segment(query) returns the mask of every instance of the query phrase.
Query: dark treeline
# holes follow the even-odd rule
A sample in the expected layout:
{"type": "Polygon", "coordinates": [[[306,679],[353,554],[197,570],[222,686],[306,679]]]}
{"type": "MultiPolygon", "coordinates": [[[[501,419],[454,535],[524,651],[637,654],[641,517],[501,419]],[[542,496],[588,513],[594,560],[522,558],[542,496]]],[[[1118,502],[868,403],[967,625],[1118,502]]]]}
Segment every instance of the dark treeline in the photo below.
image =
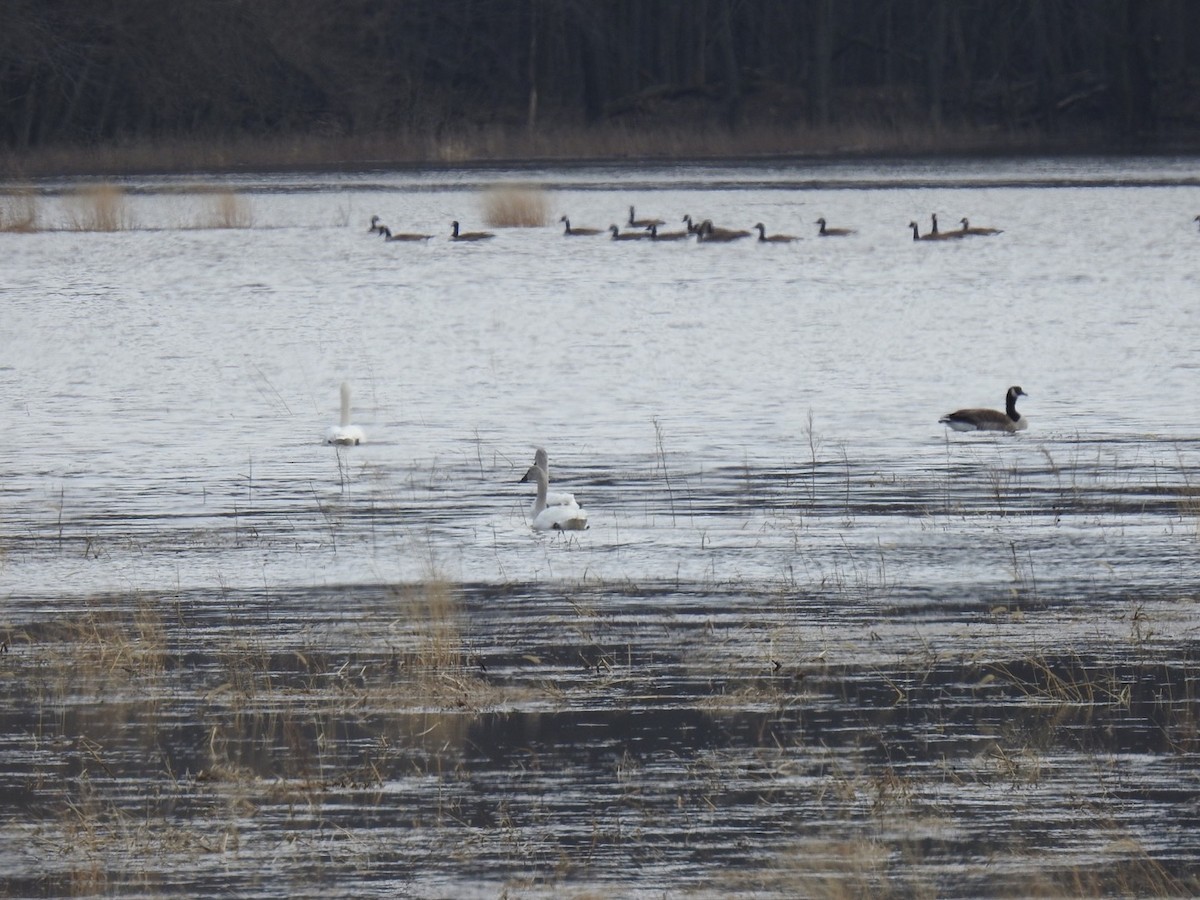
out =
{"type": "Polygon", "coordinates": [[[1025,131],[1052,140],[1083,133],[1126,148],[1191,142],[1200,128],[1200,6],[1192,0],[179,0],[0,0],[0,143],[18,153],[46,146],[138,140],[430,133],[489,126],[536,130],[598,126],[796,129],[900,127],[1025,131]]]}

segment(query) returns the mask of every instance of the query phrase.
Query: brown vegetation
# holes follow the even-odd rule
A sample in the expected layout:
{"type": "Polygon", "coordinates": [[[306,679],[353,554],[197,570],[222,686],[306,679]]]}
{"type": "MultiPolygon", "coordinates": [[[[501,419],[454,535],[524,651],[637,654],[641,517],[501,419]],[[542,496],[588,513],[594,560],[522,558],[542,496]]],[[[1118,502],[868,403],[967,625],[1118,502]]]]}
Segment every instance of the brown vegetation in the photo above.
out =
{"type": "Polygon", "coordinates": [[[133,227],[133,219],[127,207],[124,190],[112,184],[96,184],[82,187],[67,198],[66,209],[68,228],[75,231],[121,231],[133,227]]]}
{"type": "Polygon", "coordinates": [[[484,217],[487,224],[494,227],[542,227],[549,221],[549,211],[548,200],[543,190],[537,186],[503,185],[490,188],[484,195],[484,217]]]}
{"type": "Polygon", "coordinates": [[[27,233],[38,231],[38,207],[36,194],[32,190],[24,189],[0,196],[0,232],[16,232],[27,233]]]}

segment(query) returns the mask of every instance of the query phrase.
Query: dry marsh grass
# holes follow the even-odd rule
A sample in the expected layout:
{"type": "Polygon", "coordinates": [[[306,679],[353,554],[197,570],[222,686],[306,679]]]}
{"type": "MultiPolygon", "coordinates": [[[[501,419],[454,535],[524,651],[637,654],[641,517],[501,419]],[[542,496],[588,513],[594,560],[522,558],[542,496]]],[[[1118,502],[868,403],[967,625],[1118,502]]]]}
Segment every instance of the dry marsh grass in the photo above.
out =
{"type": "Polygon", "coordinates": [[[30,233],[39,230],[39,212],[37,195],[31,190],[26,189],[0,195],[0,232],[19,233],[30,233]]]}
{"type": "Polygon", "coordinates": [[[253,211],[249,202],[244,196],[229,190],[221,190],[212,193],[207,200],[205,215],[200,220],[198,227],[217,229],[242,229],[251,228],[254,223],[253,211]]]}
{"type": "Polygon", "coordinates": [[[549,202],[545,192],[541,187],[534,185],[504,185],[491,188],[486,192],[483,201],[485,222],[492,227],[541,227],[549,222],[549,202]]]}
{"type": "Polygon", "coordinates": [[[134,220],[128,204],[125,189],[111,183],[83,186],[65,199],[65,213],[67,228],[72,231],[91,232],[110,232],[128,230],[134,228],[134,220]]]}
{"type": "Polygon", "coordinates": [[[70,621],[52,621],[34,630],[25,630],[5,639],[4,643],[22,651],[13,658],[30,667],[25,684],[31,689],[38,686],[60,699],[76,695],[105,693],[111,697],[157,683],[167,662],[167,632],[160,611],[150,598],[138,596],[128,605],[116,609],[96,600],[70,621]]]}
{"type": "MultiPolygon", "coordinates": [[[[25,178],[53,174],[173,173],[246,169],[350,168],[368,163],[374,166],[425,164],[460,165],[519,160],[542,161],[669,159],[674,160],[787,156],[872,155],[957,152],[1014,153],[1069,149],[1034,130],[961,127],[929,128],[927,124],[859,120],[825,128],[786,124],[748,125],[737,130],[705,124],[614,120],[599,126],[548,125],[532,132],[523,127],[464,126],[431,139],[427,128],[349,137],[318,135],[212,140],[179,139],[134,141],[104,145],[39,147],[34,151],[0,151],[0,175],[25,178]]],[[[1080,149],[1093,145],[1100,135],[1082,135],[1080,149]]]]}

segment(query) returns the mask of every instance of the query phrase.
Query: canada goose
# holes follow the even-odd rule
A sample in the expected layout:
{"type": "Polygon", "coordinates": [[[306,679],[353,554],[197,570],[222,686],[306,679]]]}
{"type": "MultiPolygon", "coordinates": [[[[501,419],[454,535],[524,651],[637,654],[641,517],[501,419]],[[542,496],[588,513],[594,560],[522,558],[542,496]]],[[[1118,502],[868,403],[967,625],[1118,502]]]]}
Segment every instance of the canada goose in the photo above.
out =
{"type": "Polygon", "coordinates": [[[1003,233],[1003,230],[989,227],[971,227],[967,218],[965,217],[960,220],[962,227],[962,233],[965,235],[980,235],[985,236],[1003,233]]]}
{"type": "Polygon", "coordinates": [[[614,224],[609,226],[609,230],[612,236],[612,240],[619,241],[636,240],[649,239],[651,236],[649,230],[620,232],[618,226],[614,224]]]}
{"type": "Polygon", "coordinates": [[[569,236],[591,236],[603,233],[603,229],[589,228],[573,228],[568,217],[564,214],[559,221],[565,224],[564,235],[569,236]]]}
{"type": "Polygon", "coordinates": [[[691,233],[687,231],[658,232],[656,225],[651,225],[648,230],[652,240],[661,241],[673,241],[690,238],[691,233]]]}
{"type": "Polygon", "coordinates": [[[381,221],[379,215],[372,215],[370,222],[369,233],[381,233],[383,228],[387,226],[381,225],[381,221]]]}
{"type": "Polygon", "coordinates": [[[734,230],[714,227],[712,220],[706,219],[698,226],[697,233],[698,240],[706,242],[730,242],[751,236],[751,232],[743,230],[734,230]]]}
{"type": "Polygon", "coordinates": [[[825,218],[820,218],[814,223],[819,225],[819,236],[825,237],[828,236],[848,236],[856,233],[855,229],[843,228],[828,228],[825,218]]]}
{"type": "Polygon", "coordinates": [[[477,241],[490,239],[496,237],[492,232],[466,232],[460,233],[460,225],[458,221],[452,221],[452,234],[449,239],[456,241],[477,241]]]}
{"type": "MultiPolygon", "coordinates": [[[[546,506],[573,506],[578,508],[578,504],[573,494],[566,492],[547,492],[546,506]]],[[[545,471],[549,483],[548,454],[544,448],[537,448],[535,454],[534,465],[545,471]]]]}
{"type": "Polygon", "coordinates": [[[964,236],[962,232],[932,233],[928,233],[924,235],[920,235],[917,223],[911,220],[908,227],[912,229],[914,241],[946,240],[951,239],[960,239],[964,236]]]}
{"type": "Polygon", "coordinates": [[[340,389],[341,399],[340,424],[329,428],[326,434],[326,443],[341,446],[351,446],[361,444],[365,439],[365,434],[361,428],[350,424],[351,391],[348,382],[343,382],[340,389]]]}
{"type": "Polygon", "coordinates": [[[554,530],[587,530],[587,513],[576,505],[547,505],[548,485],[548,472],[535,464],[529,468],[518,483],[537,482],[537,495],[531,511],[532,520],[531,527],[537,531],[554,530]]]}
{"type": "Polygon", "coordinates": [[[664,220],[658,219],[636,219],[635,214],[635,208],[631,205],[629,209],[629,217],[627,225],[634,228],[647,228],[653,225],[661,225],[666,224],[664,220]]]}
{"type": "Polygon", "coordinates": [[[380,226],[380,234],[384,237],[385,241],[396,241],[411,242],[429,240],[433,236],[428,234],[406,233],[399,233],[393,234],[387,226],[380,226]]]}
{"type": "Polygon", "coordinates": [[[1011,386],[1006,393],[1006,412],[984,408],[976,408],[960,409],[941,418],[939,422],[956,431],[992,431],[1013,432],[1026,429],[1029,422],[1016,411],[1016,401],[1018,397],[1027,396],[1020,386],[1011,386]]]}
{"type": "Polygon", "coordinates": [[[759,232],[758,242],[777,243],[788,243],[799,239],[794,236],[783,234],[775,234],[767,236],[765,232],[765,227],[762,223],[758,223],[754,226],[759,232]]]}
{"type": "Polygon", "coordinates": [[[939,232],[937,217],[937,213],[931,213],[931,234],[938,234],[939,232]]]}

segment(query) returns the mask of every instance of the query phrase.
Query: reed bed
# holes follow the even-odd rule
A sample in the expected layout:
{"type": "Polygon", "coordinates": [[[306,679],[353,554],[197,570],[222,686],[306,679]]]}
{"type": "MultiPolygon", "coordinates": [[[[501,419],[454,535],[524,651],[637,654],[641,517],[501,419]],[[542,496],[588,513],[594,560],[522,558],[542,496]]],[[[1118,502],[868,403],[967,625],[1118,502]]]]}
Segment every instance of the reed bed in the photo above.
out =
{"type": "Polygon", "coordinates": [[[19,189],[8,193],[0,194],[0,232],[21,233],[31,233],[39,230],[39,207],[37,195],[30,189],[19,189]]]}
{"type": "Polygon", "coordinates": [[[125,190],[119,186],[111,184],[96,184],[81,187],[68,197],[65,204],[65,213],[68,230],[90,232],[111,232],[129,230],[136,226],[128,203],[125,190]]]}
{"type": "Polygon", "coordinates": [[[206,211],[199,221],[198,227],[220,229],[244,229],[253,227],[254,215],[250,203],[244,196],[229,190],[222,189],[213,192],[207,197],[206,211]]]}
{"type": "MultiPolygon", "coordinates": [[[[98,175],[236,171],[245,170],[347,169],[370,165],[468,165],[500,161],[522,161],[739,159],[768,156],[801,156],[1029,152],[1046,151],[1048,139],[1035,129],[947,127],[931,129],[925,125],[863,120],[825,128],[768,125],[743,127],[735,132],[721,126],[655,123],[651,128],[634,119],[586,127],[563,125],[530,130],[491,125],[446,130],[431,138],[428,129],[341,137],[314,135],[267,138],[143,140],[100,145],[39,147],[36,152],[0,151],[0,175],[13,179],[52,174],[89,174],[98,175]]],[[[1096,134],[1079,136],[1079,147],[1092,146],[1103,136],[1096,134]]],[[[1059,152],[1068,149],[1059,143],[1052,148],[1059,152]]]]}
{"type": "Polygon", "coordinates": [[[541,227],[548,223],[550,215],[548,198],[545,191],[537,185],[503,185],[492,187],[486,191],[483,198],[484,218],[487,224],[492,227],[541,227]]]}

